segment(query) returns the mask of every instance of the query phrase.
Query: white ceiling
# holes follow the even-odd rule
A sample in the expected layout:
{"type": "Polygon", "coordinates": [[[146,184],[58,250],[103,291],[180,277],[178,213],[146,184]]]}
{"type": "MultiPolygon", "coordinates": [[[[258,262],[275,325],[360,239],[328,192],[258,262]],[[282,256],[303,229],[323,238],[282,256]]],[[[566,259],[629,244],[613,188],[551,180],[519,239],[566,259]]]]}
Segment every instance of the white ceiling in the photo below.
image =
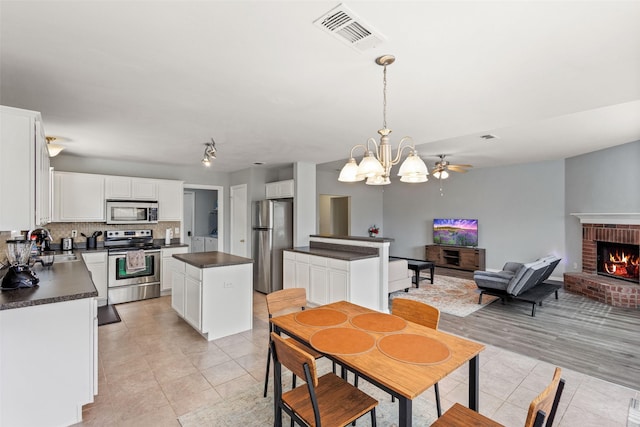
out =
{"type": "Polygon", "coordinates": [[[388,121],[394,145],[405,135],[411,135],[431,166],[439,153],[449,154],[452,163],[470,163],[482,167],[564,158],[640,139],[640,1],[485,2],[347,1],[349,8],[388,39],[374,48],[363,52],[346,45],[316,27],[312,22],[338,5],[339,1],[174,1],[0,1],[0,104],[41,111],[47,134],[59,137],[67,155],[200,166],[204,143],[214,137],[219,153],[213,169],[225,172],[244,169],[259,161],[271,166],[300,161],[322,163],[348,158],[350,147],[374,136],[382,124],[382,68],[373,62],[376,57],[389,52],[398,58],[388,69],[388,121]],[[490,133],[501,137],[488,142],[478,137],[490,133]]]}

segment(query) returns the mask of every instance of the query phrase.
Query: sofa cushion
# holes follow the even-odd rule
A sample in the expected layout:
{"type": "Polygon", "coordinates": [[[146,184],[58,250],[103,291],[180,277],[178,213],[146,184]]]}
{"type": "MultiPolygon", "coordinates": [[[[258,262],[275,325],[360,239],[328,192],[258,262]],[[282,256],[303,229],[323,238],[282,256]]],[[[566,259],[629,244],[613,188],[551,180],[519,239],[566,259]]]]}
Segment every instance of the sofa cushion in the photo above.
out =
{"type": "Polygon", "coordinates": [[[499,290],[506,291],[507,287],[513,276],[513,273],[508,271],[493,272],[483,271],[475,271],[474,274],[474,280],[478,287],[499,290]]]}
{"type": "Polygon", "coordinates": [[[536,284],[537,284],[539,279],[546,270],[547,262],[535,261],[536,262],[524,264],[518,272],[514,276],[514,277],[507,287],[507,293],[516,296],[529,289],[536,284]]]}

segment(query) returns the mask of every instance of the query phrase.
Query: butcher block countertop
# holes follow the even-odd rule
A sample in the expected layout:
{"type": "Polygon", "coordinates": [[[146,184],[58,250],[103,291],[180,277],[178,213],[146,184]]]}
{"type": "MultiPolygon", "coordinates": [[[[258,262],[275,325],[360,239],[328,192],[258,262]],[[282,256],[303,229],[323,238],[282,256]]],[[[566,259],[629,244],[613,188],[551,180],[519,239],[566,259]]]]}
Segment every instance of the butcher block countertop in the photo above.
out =
{"type": "Polygon", "coordinates": [[[210,252],[205,252],[182,254],[174,254],[173,257],[186,263],[201,269],[227,266],[254,263],[252,259],[217,251],[212,251],[210,252]]]}

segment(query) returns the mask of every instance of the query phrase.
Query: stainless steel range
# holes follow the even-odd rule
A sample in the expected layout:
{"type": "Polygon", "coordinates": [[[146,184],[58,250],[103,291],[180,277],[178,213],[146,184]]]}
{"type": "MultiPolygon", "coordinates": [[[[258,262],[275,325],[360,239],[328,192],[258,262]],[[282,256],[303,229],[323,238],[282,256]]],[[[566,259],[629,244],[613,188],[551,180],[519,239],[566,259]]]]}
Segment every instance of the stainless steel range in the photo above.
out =
{"type": "Polygon", "coordinates": [[[115,304],[151,298],[160,297],[160,262],[161,258],[160,247],[153,244],[153,234],[151,229],[144,229],[140,230],[114,230],[106,232],[104,245],[108,250],[108,304],[115,304]],[[133,265],[132,260],[137,261],[139,265],[133,265]]]}

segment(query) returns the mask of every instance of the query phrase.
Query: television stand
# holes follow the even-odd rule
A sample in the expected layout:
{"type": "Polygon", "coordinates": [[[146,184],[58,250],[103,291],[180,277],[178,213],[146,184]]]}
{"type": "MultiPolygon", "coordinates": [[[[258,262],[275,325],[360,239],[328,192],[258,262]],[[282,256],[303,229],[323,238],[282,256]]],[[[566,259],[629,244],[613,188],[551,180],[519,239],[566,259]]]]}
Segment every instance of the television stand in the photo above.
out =
{"type": "Polygon", "coordinates": [[[443,245],[425,245],[426,260],[433,262],[436,266],[470,271],[481,270],[485,270],[486,263],[485,260],[485,249],[481,248],[443,245]]]}

